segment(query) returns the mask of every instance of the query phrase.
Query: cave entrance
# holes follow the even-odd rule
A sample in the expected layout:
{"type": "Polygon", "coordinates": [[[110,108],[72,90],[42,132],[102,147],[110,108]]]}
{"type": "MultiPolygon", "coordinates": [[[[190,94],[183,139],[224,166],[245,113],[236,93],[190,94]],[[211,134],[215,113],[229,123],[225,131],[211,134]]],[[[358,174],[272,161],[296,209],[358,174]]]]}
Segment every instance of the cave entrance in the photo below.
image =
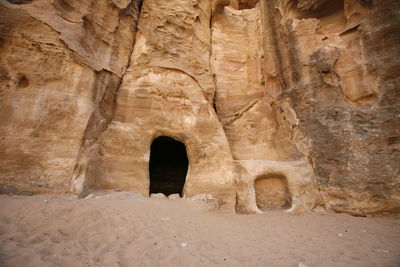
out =
{"type": "Polygon", "coordinates": [[[164,136],[160,136],[153,140],[151,147],[150,162],[149,166],[150,186],[149,193],[162,193],[167,196],[173,194],[179,194],[182,198],[183,189],[185,182],[189,163],[185,145],[181,142],[177,141],[170,137],[164,136]]]}
{"type": "Polygon", "coordinates": [[[263,175],[259,177],[255,180],[255,185],[256,203],[259,209],[264,211],[267,210],[282,209],[286,209],[290,208],[292,203],[292,198],[288,186],[287,180],[284,175],[276,174],[271,174],[267,175],[263,175]]]}

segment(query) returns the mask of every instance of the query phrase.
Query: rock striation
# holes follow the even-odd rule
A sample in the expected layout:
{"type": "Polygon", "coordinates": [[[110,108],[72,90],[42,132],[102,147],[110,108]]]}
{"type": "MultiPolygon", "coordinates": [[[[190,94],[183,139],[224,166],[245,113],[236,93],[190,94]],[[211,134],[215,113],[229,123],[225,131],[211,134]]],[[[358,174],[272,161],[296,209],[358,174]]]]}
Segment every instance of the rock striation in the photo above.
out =
{"type": "Polygon", "coordinates": [[[170,1],[140,0],[48,0],[22,1],[0,0],[0,183],[3,192],[46,193],[74,193],[83,197],[94,190],[127,190],[149,195],[150,178],[149,173],[150,148],[154,138],[168,136],[185,144],[189,163],[183,194],[188,197],[205,194],[213,196],[221,207],[244,213],[258,213],[270,208],[287,208],[291,212],[299,212],[321,206],[333,211],[363,214],[400,211],[400,96],[399,91],[400,49],[400,4],[395,0],[270,0],[174,0],[170,1]]]}
{"type": "Polygon", "coordinates": [[[16,186],[22,190],[36,192],[69,192],[71,181],[77,162],[89,161],[93,154],[88,151],[99,131],[106,126],[112,115],[115,93],[125,72],[133,46],[134,35],[139,12],[139,1],[84,1],[60,0],[54,1],[41,0],[37,1],[0,1],[0,132],[0,172],[2,184],[16,186]]]}
{"type": "Polygon", "coordinates": [[[267,92],[270,92],[277,110],[286,120],[280,124],[290,129],[291,141],[312,167],[317,178],[319,188],[324,205],[331,210],[362,214],[398,210],[399,206],[399,153],[398,144],[400,126],[399,115],[399,78],[396,74],[400,65],[398,48],[400,41],[398,12],[400,8],[398,1],[346,1],[261,1],[262,19],[267,30],[264,31],[264,75],[267,92]]]}

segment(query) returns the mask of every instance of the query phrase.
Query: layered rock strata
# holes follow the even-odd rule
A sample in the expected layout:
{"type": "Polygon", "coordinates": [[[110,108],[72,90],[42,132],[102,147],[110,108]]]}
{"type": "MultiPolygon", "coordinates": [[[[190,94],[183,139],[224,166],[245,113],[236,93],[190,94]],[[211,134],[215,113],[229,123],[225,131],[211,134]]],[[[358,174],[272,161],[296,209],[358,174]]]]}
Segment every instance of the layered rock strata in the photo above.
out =
{"type": "MultiPolygon", "coordinates": [[[[280,126],[281,122],[270,94],[266,89],[263,73],[264,54],[263,45],[263,28],[260,11],[260,7],[258,4],[249,9],[234,9],[235,5],[220,5],[214,11],[212,22],[212,52],[211,63],[212,69],[215,74],[215,104],[218,116],[229,141],[233,157],[239,169],[236,182],[237,186],[237,204],[236,208],[238,212],[260,212],[256,204],[255,184],[258,179],[264,176],[279,178],[287,187],[291,201],[291,211],[305,210],[312,209],[319,201],[319,194],[316,179],[310,166],[304,161],[304,157],[290,141],[290,137],[285,129],[280,126]]],[[[264,186],[266,191],[281,191],[279,183],[264,186]]]]}
{"type": "Polygon", "coordinates": [[[397,1],[327,0],[207,0],[139,1],[129,0],[97,1],[56,0],[14,1],[0,0],[0,7],[0,185],[15,192],[73,192],[82,196],[95,189],[131,190],[147,195],[149,191],[149,168],[150,146],[154,138],[162,135],[169,136],[185,144],[189,160],[189,169],[184,190],[185,198],[204,193],[216,197],[220,205],[245,213],[259,212],[263,209],[289,206],[292,212],[308,210],[320,205],[332,210],[360,214],[395,211],[400,209],[399,139],[400,134],[399,79],[397,74],[400,68],[399,45],[400,5],[397,1]]]}
{"type": "Polygon", "coordinates": [[[307,160],[314,170],[325,207],[332,210],[361,214],[388,211],[399,210],[400,205],[399,162],[400,156],[398,147],[400,130],[399,111],[399,81],[398,72],[400,64],[399,50],[400,36],[399,32],[400,18],[398,14],[400,7],[399,1],[363,1],[359,0],[315,1],[286,1],[261,1],[261,12],[264,27],[264,74],[266,90],[272,97],[272,104],[285,120],[279,125],[290,129],[291,141],[307,160]]]}
{"type": "Polygon", "coordinates": [[[116,107],[113,119],[101,137],[99,155],[95,163],[95,178],[89,186],[100,188],[132,190],[147,195],[149,191],[149,171],[150,145],[157,136],[169,136],[185,144],[190,164],[183,193],[187,198],[202,193],[208,193],[220,199],[222,205],[233,207],[235,201],[234,170],[228,141],[211,104],[214,97],[214,86],[209,64],[210,38],[209,24],[211,12],[210,1],[179,1],[163,2],[148,0],[143,3],[136,35],[136,43],[130,59],[130,65],[124,77],[116,98],[116,107]]]}
{"type": "MultiPolygon", "coordinates": [[[[82,160],[83,147],[88,146],[112,116],[114,96],[127,66],[132,49],[140,1],[85,1],[59,0],[55,1],[39,0],[37,1],[0,1],[0,152],[0,172],[2,185],[12,185],[24,190],[35,192],[69,192],[72,177],[78,161],[82,160]]],[[[90,158],[92,154],[87,152],[86,158],[90,158]]]]}

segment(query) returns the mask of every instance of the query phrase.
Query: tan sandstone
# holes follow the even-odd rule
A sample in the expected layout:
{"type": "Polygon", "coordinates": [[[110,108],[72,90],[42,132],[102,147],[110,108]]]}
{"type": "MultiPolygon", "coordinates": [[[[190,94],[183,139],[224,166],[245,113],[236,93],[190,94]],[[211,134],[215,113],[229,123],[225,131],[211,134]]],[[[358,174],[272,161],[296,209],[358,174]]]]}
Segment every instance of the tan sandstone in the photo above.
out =
{"type": "Polygon", "coordinates": [[[95,190],[126,190],[149,196],[150,180],[149,167],[152,141],[159,136],[168,136],[185,144],[189,165],[182,197],[214,202],[215,206],[243,213],[260,213],[264,210],[282,208],[295,213],[322,207],[335,211],[362,214],[400,211],[400,205],[400,131],[399,82],[400,4],[395,0],[364,1],[360,0],[173,0],[167,1],[145,0],[82,1],[74,0],[0,0],[0,192],[15,194],[48,193],[72,193],[83,197],[95,190]]]}

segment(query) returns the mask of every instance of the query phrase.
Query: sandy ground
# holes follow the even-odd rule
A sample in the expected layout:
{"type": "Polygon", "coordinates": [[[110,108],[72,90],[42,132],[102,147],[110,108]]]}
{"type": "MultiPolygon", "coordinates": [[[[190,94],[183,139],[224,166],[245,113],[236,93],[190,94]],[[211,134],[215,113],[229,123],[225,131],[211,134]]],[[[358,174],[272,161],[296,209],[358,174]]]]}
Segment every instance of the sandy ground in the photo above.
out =
{"type": "Polygon", "coordinates": [[[324,266],[400,266],[400,216],[380,217],[355,217],[345,214],[325,213],[308,213],[300,215],[290,215],[283,211],[273,211],[258,215],[242,215],[207,211],[205,207],[193,201],[182,199],[173,200],[144,198],[131,193],[103,193],[92,198],[79,200],[69,196],[54,196],[44,195],[31,197],[17,196],[0,196],[0,266],[254,266],[290,266],[297,267],[301,263],[309,267],[324,266]]]}

